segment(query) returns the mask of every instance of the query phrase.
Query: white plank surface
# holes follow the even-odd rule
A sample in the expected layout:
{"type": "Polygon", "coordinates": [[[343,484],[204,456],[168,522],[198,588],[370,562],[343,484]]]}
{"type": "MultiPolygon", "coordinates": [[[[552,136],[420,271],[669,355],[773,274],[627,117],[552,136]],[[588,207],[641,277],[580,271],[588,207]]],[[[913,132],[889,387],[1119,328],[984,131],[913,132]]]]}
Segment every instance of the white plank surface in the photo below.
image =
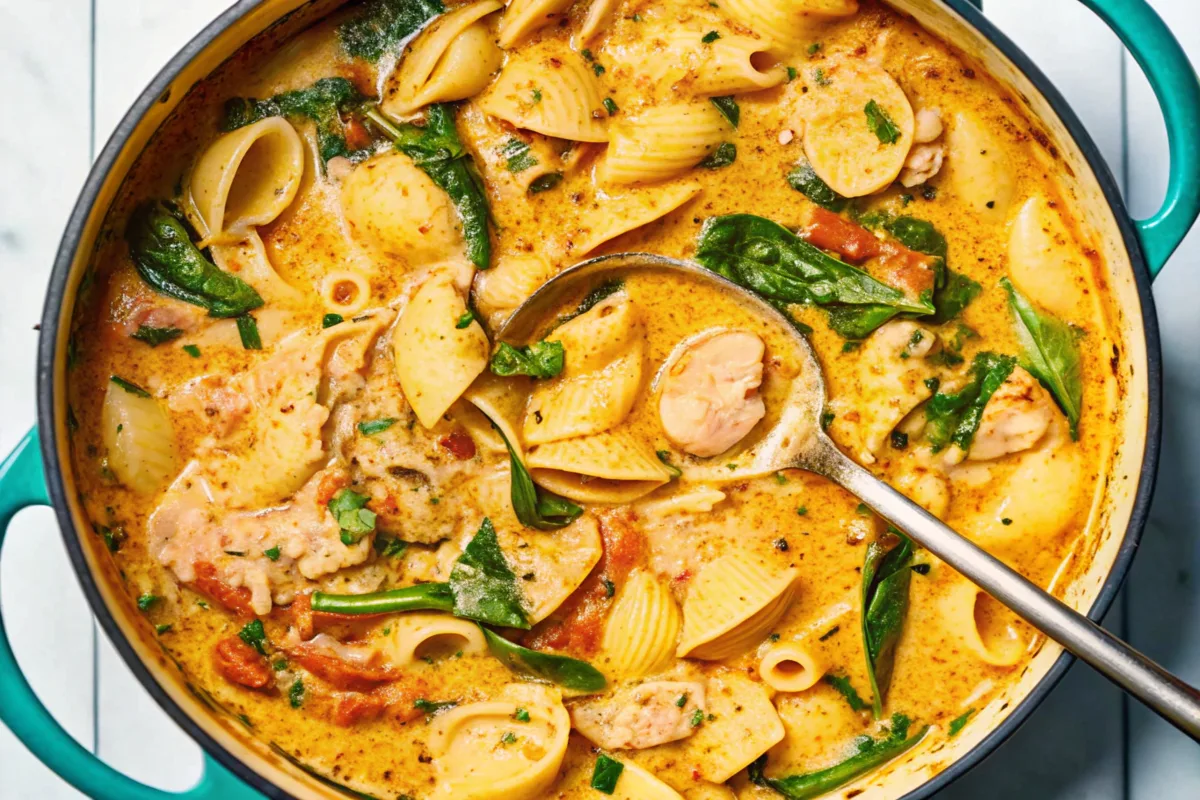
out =
{"type": "MultiPolygon", "coordinates": [[[[173,52],[227,5],[226,0],[0,0],[0,74],[15,86],[23,127],[0,126],[0,162],[7,180],[0,186],[0,271],[19,276],[0,297],[0,374],[16,377],[0,383],[0,448],[10,448],[33,419],[33,331],[49,266],[63,222],[84,175],[91,147],[100,146],[139,90],[173,52]],[[39,150],[31,154],[22,135],[36,130],[39,150]],[[45,96],[71,99],[46,104],[45,96]]],[[[53,712],[77,738],[121,770],[152,785],[179,790],[193,783],[199,772],[199,751],[138,686],[107,640],[94,647],[91,624],[48,511],[18,517],[0,569],[0,593],[19,658],[53,712]],[[64,599],[44,616],[13,613],[21,598],[49,586],[64,599]]],[[[1194,311],[1200,292],[1200,237],[1195,233],[1156,284],[1167,369],[1166,445],[1156,507],[1129,589],[1107,622],[1115,630],[1127,629],[1135,644],[1200,684],[1200,625],[1179,623],[1200,618],[1200,554],[1193,520],[1200,518],[1200,500],[1193,488],[1200,479],[1200,327],[1194,311]]],[[[1012,741],[942,796],[955,799],[1008,797],[1171,800],[1200,797],[1200,762],[1194,746],[1130,703],[1090,671],[1078,666],[1012,741]]],[[[1043,67],[1076,109],[1120,180],[1128,157],[1133,163],[1126,192],[1136,215],[1153,211],[1165,185],[1166,153],[1160,118],[1147,86],[1114,37],[1074,0],[985,0],[985,12],[1043,67]]],[[[78,797],[40,766],[0,726],[0,799],[78,797]]],[[[1200,10],[1194,0],[1153,0],[1196,57],[1200,57],[1200,10]]]]}

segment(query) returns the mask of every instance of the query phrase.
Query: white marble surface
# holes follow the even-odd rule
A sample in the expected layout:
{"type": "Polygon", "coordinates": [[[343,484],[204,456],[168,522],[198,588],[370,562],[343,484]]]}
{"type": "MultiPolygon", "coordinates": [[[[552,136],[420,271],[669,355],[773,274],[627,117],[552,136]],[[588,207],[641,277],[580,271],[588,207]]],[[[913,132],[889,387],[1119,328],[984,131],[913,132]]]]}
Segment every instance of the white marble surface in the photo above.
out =
{"type": "MultiPolygon", "coordinates": [[[[9,94],[0,133],[0,274],[6,279],[0,309],[0,452],[10,450],[34,419],[34,354],[41,299],[58,237],[88,164],[132,99],[162,62],[228,3],[219,0],[0,0],[0,75],[9,94]]],[[[162,788],[182,790],[199,776],[200,752],[142,691],[91,618],[69,567],[51,513],[39,508],[17,517],[0,563],[0,600],[18,658],[51,711],[81,743],[130,776],[162,788]],[[48,590],[58,600],[36,615],[20,612],[21,598],[48,590]]],[[[1166,384],[1163,457],[1154,509],[1131,579],[1106,623],[1196,685],[1200,680],[1200,564],[1200,493],[1193,489],[1200,480],[1200,330],[1200,234],[1192,233],[1155,285],[1165,353],[1166,384]]],[[[1077,666],[1027,724],[990,759],[944,793],[947,798],[1086,798],[1090,800],[1188,800],[1200,796],[1200,750],[1085,669],[1077,666]]],[[[1156,208],[1166,182],[1166,150],[1160,115],[1147,84],[1116,38],[1075,0],[985,0],[985,11],[1041,65],[1075,107],[1121,182],[1134,214],[1145,217],[1156,208]]],[[[41,766],[0,726],[0,800],[53,799],[80,796],[41,766]]],[[[1196,60],[1200,61],[1200,9],[1195,0],[1152,0],[1196,60]]]]}

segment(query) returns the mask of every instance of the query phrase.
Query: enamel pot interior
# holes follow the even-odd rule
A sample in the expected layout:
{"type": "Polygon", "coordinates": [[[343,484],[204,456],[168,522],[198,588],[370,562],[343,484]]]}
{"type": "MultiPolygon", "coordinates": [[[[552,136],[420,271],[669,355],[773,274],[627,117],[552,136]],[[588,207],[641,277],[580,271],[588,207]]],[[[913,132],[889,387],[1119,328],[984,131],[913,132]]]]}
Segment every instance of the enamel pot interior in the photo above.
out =
{"type": "MultiPolygon", "coordinates": [[[[127,663],[163,708],[217,760],[270,797],[341,797],[342,793],[287,760],[196,687],[190,686],[123,590],[111,560],[99,548],[74,490],[66,433],[66,356],[72,307],[110,205],[139,154],[183,98],[243,45],[258,35],[280,42],[340,5],[343,0],[241,0],[195,38],[158,74],[121,122],[95,164],[69,222],[54,267],[43,318],[39,358],[39,416],[47,478],[66,543],[92,608],[127,663]]],[[[951,44],[1010,89],[1013,102],[1039,124],[1028,131],[1080,210],[1082,227],[1103,260],[1101,279],[1116,299],[1111,328],[1118,343],[1110,357],[1117,388],[1109,400],[1118,433],[1105,486],[1093,505],[1091,534],[1079,540],[1054,582],[1068,603],[1098,619],[1109,606],[1126,573],[1144,523],[1153,486],[1160,430],[1160,358],[1157,325],[1141,250],[1111,174],[1081,124],[1039,70],[965,0],[892,0],[893,5],[951,44]]],[[[1020,676],[984,708],[958,738],[915,749],[871,776],[860,797],[927,797],[976,764],[1011,734],[1061,678],[1072,660],[1055,645],[1045,641],[1020,676]]]]}

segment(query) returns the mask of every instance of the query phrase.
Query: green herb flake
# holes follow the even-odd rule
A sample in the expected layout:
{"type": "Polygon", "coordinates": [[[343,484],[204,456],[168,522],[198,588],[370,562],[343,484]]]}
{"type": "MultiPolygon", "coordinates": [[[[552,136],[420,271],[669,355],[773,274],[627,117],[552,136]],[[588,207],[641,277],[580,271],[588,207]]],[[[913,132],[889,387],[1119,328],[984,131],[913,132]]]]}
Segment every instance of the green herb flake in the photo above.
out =
{"type": "Polygon", "coordinates": [[[685,693],[679,696],[675,701],[675,706],[679,708],[685,707],[687,703],[689,695],[685,693]]]}
{"type": "Polygon", "coordinates": [[[799,506],[796,510],[797,515],[802,516],[806,516],[808,512],[807,506],[799,506]]]}
{"type": "Polygon", "coordinates": [[[823,48],[823,44],[819,42],[814,42],[807,47],[807,52],[809,56],[813,56],[820,52],[823,48]]]}
{"type": "Polygon", "coordinates": [[[667,450],[657,450],[656,455],[659,460],[668,470],[673,478],[677,478],[682,476],[682,470],[672,464],[670,459],[671,453],[667,450]]]}
{"type": "Polygon", "coordinates": [[[928,563],[918,563],[920,564],[915,564],[911,567],[912,571],[920,575],[924,576],[928,575],[931,570],[931,565],[928,563]]]}
{"type": "Polygon", "coordinates": [[[172,327],[162,328],[144,325],[139,325],[138,329],[130,336],[133,338],[148,344],[152,347],[171,341],[183,335],[184,331],[181,329],[172,327]]]}
{"type": "Polygon", "coordinates": [[[619,109],[614,100],[610,96],[603,99],[603,105],[609,116],[615,115],[619,109]]]}
{"type": "Polygon", "coordinates": [[[173,626],[171,623],[163,623],[155,626],[155,630],[156,634],[161,635],[172,630],[173,626]]]}
{"type": "Polygon", "coordinates": [[[275,546],[263,551],[263,555],[271,561],[278,561],[281,555],[281,548],[278,546],[275,546]]]}
{"type": "Polygon", "coordinates": [[[201,356],[201,352],[198,346],[193,344],[190,344],[181,346],[183,351],[193,358],[198,358],[201,356]]]}
{"type": "Polygon", "coordinates": [[[812,74],[814,83],[821,87],[828,86],[831,82],[827,76],[823,68],[816,68],[812,74]]]}
{"type": "Polygon", "coordinates": [[[612,795],[615,791],[616,786],[625,766],[622,763],[604,754],[600,754],[597,758],[590,784],[591,788],[603,794],[612,795]]]}
{"type": "Polygon", "coordinates": [[[564,177],[561,172],[548,172],[539,176],[530,182],[528,190],[529,194],[536,195],[552,189],[562,183],[564,177]]]}
{"type": "Polygon", "coordinates": [[[732,96],[722,96],[718,97],[710,97],[710,101],[725,118],[734,128],[738,127],[740,120],[740,107],[736,101],[732,96]]]}
{"type": "Polygon", "coordinates": [[[903,450],[907,448],[909,441],[909,437],[907,433],[897,431],[893,431],[890,435],[890,442],[893,449],[899,450],[903,450]]]}
{"type": "Polygon", "coordinates": [[[300,708],[303,704],[305,696],[305,688],[302,680],[298,678],[292,683],[288,691],[288,697],[290,706],[294,709],[300,708]]]}
{"type": "Polygon", "coordinates": [[[585,48],[581,51],[581,55],[587,62],[591,63],[595,61],[594,55],[590,49],[585,48]]]}
{"type": "Polygon", "coordinates": [[[526,708],[518,708],[514,715],[514,720],[521,722],[528,722],[532,719],[526,708]]]}
{"type": "Polygon", "coordinates": [[[605,590],[605,594],[606,598],[612,598],[615,594],[616,588],[614,583],[606,578],[602,580],[602,584],[605,590]]]}
{"type": "Polygon", "coordinates": [[[328,509],[340,527],[341,541],[347,546],[353,545],[375,529],[376,514],[365,507],[369,498],[348,488],[343,488],[336,493],[328,504],[328,509]]]}
{"type": "Polygon", "coordinates": [[[518,173],[537,166],[539,162],[533,155],[529,144],[514,137],[507,140],[500,150],[501,154],[506,158],[505,167],[511,173],[518,173]]]}
{"type": "Polygon", "coordinates": [[[862,699],[851,683],[848,677],[844,676],[837,676],[830,674],[826,674],[823,679],[825,683],[831,686],[843,696],[853,711],[857,712],[865,710],[870,706],[862,699]]]}
{"type": "Polygon", "coordinates": [[[383,535],[377,534],[374,543],[375,552],[381,557],[396,557],[402,555],[407,549],[407,543],[399,539],[383,535]]]}
{"type": "Polygon", "coordinates": [[[540,89],[534,88],[531,94],[531,100],[532,104],[538,104],[543,100],[543,95],[540,89]]]}
{"type": "Polygon", "coordinates": [[[948,737],[955,737],[965,726],[972,715],[976,712],[976,708],[971,708],[958,717],[951,721],[948,726],[948,737]]]}
{"type": "Polygon", "coordinates": [[[525,375],[538,379],[546,379],[555,377],[561,373],[565,364],[565,352],[561,342],[543,340],[517,349],[507,343],[502,342],[491,359],[489,365],[492,373],[501,377],[509,377],[517,375],[525,375]]]}
{"type": "Polygon", "coordinates": [[[372,436],[385,431],[392,427],[399,419],[392,417],[385,417],[377,419],[359,422],[356,427],[360,433],[365,436],[372,436]]]}
{"type": "Polygon", "coordinates": [[[1001,523],[1006,526],[1008,526],[1012,524],[1013,520],[1010,518],[1005,517],[1001,519],[1001,523]]]}
{"type": "Polygon", "coordinates": [[[251,646],[261,655],[266,655],[265,642],[266,644],[266,636],[262,621],[259,619],[254,619],[243,627],[238,633],[238,637],[247,644],[251,646]]]}
{"type": "Polygon", "coordinates": [[[894,144],[901,138],[901,132],[885,109],[874,100],[869,100],[864,109],[868,126],[872,129],[881,144],[894,144]]]}
{"type": "Polygon", "coordinates": [[[788,483],[788,479],[784,473],[780,471],[773,474],[776,484],[780,485],[784,485],[788,483]]]}
{"type": "Polygon", "coordinates": [[[721,35],[715,29],[707,33],[701,38],[701,42],[705,44],[710,44],[720,39],[721,35]]]}
{"type": "Polygon", "coordinates": [[[723,142],[697,166],[706,169],[720,169],[731,165],[736,161],[737,155],[737,148],[735,144],[731,142],[723,142]]]}
{"type": "Polygon", "coordinates": [[[149,392],[137,385],[127,380],[116,375],[110,375],[110,382],[127,392],[141,398],[150,398],[151,396],[149,392]]]}
{"type": "Polygon", "coordinates": [[[602,283],[588,293],[577,306],[575,310],[558,318],[556,325],[557,327],[587,312],[624,288],[624,282],[619,279],[610,279],[602,283]]]}
{"type": "Polygon", "coordinates": [[[517,739],[516,735],[510,731],[506,731],[502,736],[500,740],[501,745],[507,745],[515,743],[517,739]]]}
{"type": "Polygon", "coordinates": [[[791,82],[795,80],[798,74],[797,69],[793,66],[787,66],[786,69],[788,82],[791,82]]]}
{"type": "Polygon", "coordinates": [[[453,708],[458,705],[458,701],[447,701],[433,702],[423,698],[418,698],[414,703],[414,708],[427,715],[432,716],[453,708]]]}
{"type": "Polygon", "coordinates": [[[342,323],[344,319],[342,315],[335,313],[327,313],[322,319],[322,328],[326,329],[342,323]]]}
{"type": "Polygon", "coordinates": [[[147,611],[162,598],[151,593],[146,593],[138,597],[137,602],[137,607],[142,611],[147,611]]]}
{"type": "Polygon", "coordinates": [[[592,65],[593,73],[598,77],[604,74],[606,70],[605,67],[598,63],[592,65]]]}
{"type": "Polygon", "coordinates": [[[704,721],[704,714],[701,709],[697,708],[693,712],[689,720],[690,727],[695,728],[702,724],[704,721]]]}

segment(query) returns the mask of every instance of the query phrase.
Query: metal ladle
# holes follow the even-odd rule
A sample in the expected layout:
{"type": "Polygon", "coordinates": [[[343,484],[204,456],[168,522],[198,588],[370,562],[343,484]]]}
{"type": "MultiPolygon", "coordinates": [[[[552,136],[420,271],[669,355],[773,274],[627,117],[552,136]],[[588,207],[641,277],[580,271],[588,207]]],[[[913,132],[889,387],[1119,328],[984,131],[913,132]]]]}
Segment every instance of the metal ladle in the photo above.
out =
{"type": "Polygon", "coordinates": [[[793,391],[776,425],[756,444],[736,459],[738,476],[764,474],[783,469],[801,469],[829,479],[862,500],[871,509],[1049,637],[1094,668],[1192,738],[1200,743],[1200,692],[998,560],[846,456],[824,432],[820,421],[827,396],[822,369],[809,343],[775,308],[744,288],[696,264],[650,254],[628,253],[596,258],[568,268],[546,283],[515,311],[498,334],[505,341],[521,343],[531,340],[569,297],[578,297],[604,279],[632,271],[661,270],[680,272],[732,294],[755,313],[774,321],[793,338],[801,361],[801,372],[793,381],[793,391]]]}

